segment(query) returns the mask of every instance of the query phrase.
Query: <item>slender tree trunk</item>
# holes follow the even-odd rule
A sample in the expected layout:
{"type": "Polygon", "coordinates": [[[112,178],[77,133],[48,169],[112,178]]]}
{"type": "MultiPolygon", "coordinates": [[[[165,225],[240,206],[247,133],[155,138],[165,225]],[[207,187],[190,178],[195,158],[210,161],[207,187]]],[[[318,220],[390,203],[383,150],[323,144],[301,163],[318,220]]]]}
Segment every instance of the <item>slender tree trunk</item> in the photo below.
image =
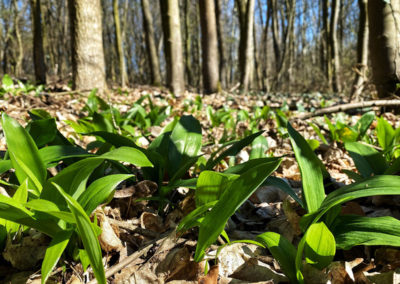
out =
{"type": "Polygon", "coordinates": [[[41,9],[40,0],[31,0],[31,8],[33,28],[33,57],[36,83],[41,84],[46,84],[46,69],[44,56],[43,41],[42,33],[41,14],[41,9]]]}
{"type": "Polygon", "coordinates": [[[113,15],[114,19],[115,35],[115,39],[116,51],[118,59],[119,67],[119,72],[121,85],[123,88],[126,87],[127,75],[126,71],[124,54],[123,47],[121,28],[119,10],[118,0],[113,0],[113,15]]]}
{"type": "Polygon", "coordinates": [[[72,54],[73,82],[73,88],[81,90],[89,90],[96,88],[102,93],[107,87],[105,77],[105,68],[102,33],[101,7],[100,0],[68,0],[71,24],[72,54]]]}
{"type": "Polygon", "coordinates": [[[145,37],[147,46],[147,51],[151,75],[151,80],[152,84],[157,86],[161,84],[161,79],[159,62],[157,50],[156,46],[153,25],[153,21],[149,5],[148,0],[141,0],[142,9],[143,15],[143,24],[145,33],[145,37]]]}
{"type": "Polygon", "coordinates": [[[21,11],[18,10],[18,4],[16,0],[14,0],[13,3],[14,8],[15,12],[14,22],[15,28],[15,35],[17,43],[18,53],[16,57],[16,63],[15,72],[16,76],[21,76],[22,72],[22,63],[24,55],[24,52],[22,40],[19,23],[21,18],[20,15],[24,13],[25,7],[25,2],[24,5],[21,9],[21,11]]]}
{"type": "Polygon", "coordinates": [[[351,94],[350,99],[355,98],[357,100],[363,89],[363,85],[365,81],[367,68],[368,68],[368,40],[369,36],[368,13],[368,0],[358,0],[358,3],[360,11],[358,36],[357,47],[357,59],[356,72],[351,94]]]}
{"type": "Polygon", "coordinates": [[[185,19],[184,23],[185,23],[184,29],[185,37],[185,68],[187,79],[188,84],[189,86],[193,86],[194,84],[193,80],[192,59],[192,50],[191,46],[192,42],[192,37],[190,31],[192,30],[192,26],[191,22],[192,20],[190,10],[191,1],[189,0],[185,0],[184,3],[184,15],[185,19]]]}
{"type": "Polygon", "coordinates": [[[323,31],[323,61],[325,64],[324,68],[329,88],[331,88],[332,82],[332,68],[331,51],[330,36],[331,32],[329,24],[329,0],[323,0],[322,5],[322,9],[323,31]]]}
{"type": "Polygon", "coordinates": [[[180,24],[179,5],[179,0],[160,0],[161,13],[162,17],[162,23],[164,35],[164,50],[167,68],[166,70],[167,74],[167,82],[168,86],[173,93],[178,96],[182,94],[185,89],[184,70],[180,24]]]}
{"type": "Polygon", "coordinates": [[[369,45],[371,64],[372,68],[373,80],[380,98],[388,97],[389,96],[397,91],[397,85],[400,81],[400,1],[391,0],[389,4],[381,0],[368,0],[368,16],[370,36],[369,45]]]}
{"type": "Polygon", "coordinates": [[[253,32],[254,10],[254,0],[236,0],[237,5],[239,14],[240,33],[239,52],[239,57],[240,81],[242,91],[248,91],[251,80],[253,68],[254,60],[253,32]]]}
{"type": "Polygon", "coordinates": [[[269,9],[271,9],[272,21],[272,27],[273,47],[274,51],[276,72],[280,71],[279,70],[280,60],[281,62],[280,48],[278,36],[278,18],[276,0],[269,0],[268,10],[269,9]]]}
{"type": "Polygon", "coordinates": [[[334,92],[341,92],[340,69],[339,43],[338,40],[338,30],[337,30],[340,8],[340,0],[332,0],[331,18],[330,27],[330,43],[331,57],[333,61],[332,84],[332,88],[334,92]]]}
{"type": "Polygon", "coordinates": [[[217,32],[218,36],[218,40],[219,62],[219,75],[222,89],[227,87],[227,71],[226,64],[227,64],[225,52],[225,45],[224,26],[224,22],[222,18],[222,0],[215,0],[216,14],[217,32]]]}
{"type": "Polygon", "coordinates": [[[208,94],[217,92],[219,83],[218,52],[216,17],[214,4],[214,0],[204,0],[199,2],[200,8],[200,19],[202,35],[202,46],[203,84],[204,92],[208,94]]]}

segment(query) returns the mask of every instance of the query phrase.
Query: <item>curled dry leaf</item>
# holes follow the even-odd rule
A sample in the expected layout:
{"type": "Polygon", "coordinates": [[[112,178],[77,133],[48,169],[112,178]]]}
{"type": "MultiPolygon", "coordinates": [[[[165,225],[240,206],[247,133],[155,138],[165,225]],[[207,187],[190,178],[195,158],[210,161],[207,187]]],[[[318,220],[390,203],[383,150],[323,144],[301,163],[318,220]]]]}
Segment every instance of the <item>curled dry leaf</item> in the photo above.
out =
{"type": "Polygon", "coordinates": [[[155,232],[160,233],[164,232],[165,230],[162,218],[156,214],[147,212],[143,212],[140,218],[140,224],[141,228],[150,230],[155,232]]]}
{"type": "Polygon", "coordinates": [[[293,230],[295,236],[299,236],[301,233],[300,224],[300,220],[301,218],[293,208],[292,205],[288,199],[286,199],[283,203],[283,209],[286,216],[293,230]]]}
{"type": "Polygon", "coordinates": [[[219,266],[217,265],[215,265],[211,267],[207,275],[201,277],[198,282],[200,284],[217,284],[218,282],[219,270],[219,266]]]}
{"type": "Polygon", "coordinates": [[[121,241],[119,238],[108,220],[108,219],[102,211],[99,210],[95,212],[95,213],[100,223],[100,226],[102,230],[101,236],[100,234],[99,238],[100,244],[102,249],[107,252],[113,251],[117,251],[121,250],[123,246],[121,241]]]}

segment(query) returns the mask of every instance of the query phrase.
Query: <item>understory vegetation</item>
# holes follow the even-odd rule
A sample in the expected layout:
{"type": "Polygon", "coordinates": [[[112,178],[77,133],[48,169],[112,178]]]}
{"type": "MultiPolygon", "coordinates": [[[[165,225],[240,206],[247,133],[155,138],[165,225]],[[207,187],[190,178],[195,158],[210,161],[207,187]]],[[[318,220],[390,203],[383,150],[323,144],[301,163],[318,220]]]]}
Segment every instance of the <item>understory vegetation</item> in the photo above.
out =
{"type": "MultiPolygon", "coordinates": [[[[155,92],[141,93],[140,98],[128,107],[108,101],[94,90],[87,96],[76,99],[84,104],[77,119],[60,119],[44,108],[28,108],[29,118],[25,120],[2,112],[1,125],[6,145],[0,163],[2,193],[0,199],[0,244],[4,251],[2,257],[20,271],[41,264],[41,281],[61,279],[57,266],[62,266],[61,275],[71,273],[70,268],[79,263],[82,271],[88,271],[101,283],[107,283],[105,269],[112,262],[108,256],[121,254],[123,231],[111,217],[110,210],[117,210],[121,220],[141,218],[142,242],[176,232],[176,245],[181,238],[195,240],[195,247],[189,254],[191,263],[204,263],[201,274],[207,274],[212,265],[219,264],[218,256],[225,248],[235,244],[249,244],[261,247],[277,261],[275,270],[284,274],[290,283],[309,283],[309,267],[326,273],[332,270],[334,260],[347,260],[342,253],[361,246],[400,246],[400,221],[392,216],[368,216],[363,208],[374,206],[377,197],[400,195],[400,128],[374,110],[363,111],[364,115],[352,116],[341,114],[302,121],[296,118],[296,113],[316,107],[304,98],[293,112],[286,104],[273,108],[257,94],[249,98],[250,102],[238,107],[233,97],[226,95],[226,104],[215,106],[208,97],[194,96],[179,101],[171,96],[166,100],[160,99],[155,92]],[[292,233],[278,228],[267,230],[268,220],[262,219],[252,231],[253,238],[244,239],[232,235],[232,225],[246,205],[261,190],[281,190],[280,209],[275,217],[284,217],[292,233]],[[9,253],[11,247],[29,237],[37,239],[44,236],[44,257],[29,265],[9,253]],[[331,163],[321,155],[326,147],[347,155],[348,169],[342,168],[333,178],[331,163]],[[286,175],[289,161],[296,159],[295,174],[286,175]],[[152,220],[150,225],[143,224],[143,214],[152,220]],[[301,181],[301,185],[295,188],[291,179],[301,181]],[[148,184],[145,194],[139,190],[144,183],[148,184]],[[299,133],[308,130],[307,138],[299,133]],[[110,243],[109,238],[116,240],[117,245],[110,243]]],[[[18,88],[5,76],[2,86],[4,103],[19,96],[18,88]]],[[[31,99],[44,100],[37,88],[20,92],[38,92],[38,96],[30,95],[31,99]]],[[[137,238],[136,249],[143,247],[137,238]]],[[[372,262],[366,256],[364,262],[372,262]]]]}

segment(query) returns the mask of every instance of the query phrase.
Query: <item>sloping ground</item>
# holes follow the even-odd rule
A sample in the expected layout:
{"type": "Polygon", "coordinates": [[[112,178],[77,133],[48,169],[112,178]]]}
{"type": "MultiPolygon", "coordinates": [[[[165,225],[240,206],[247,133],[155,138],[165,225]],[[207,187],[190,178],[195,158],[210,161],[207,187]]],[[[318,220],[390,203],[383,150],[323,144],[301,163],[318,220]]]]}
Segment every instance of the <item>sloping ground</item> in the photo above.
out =
{"type": "MultiPolygon", "coordinates": [[[[205,257],[212,266],[207,276],[203,277],[206,266],[205,261],[198,263],[193,261],[198,231],[194,229],[177,236],[174,229],[183,217],[195,208],[193,191],[180,186],[171,197],[172,204],[160,213],[156,202],[149,200],[158,189],[154,182],[141,180],[136,185],[123,184],[116,192],[113,200],[95,213],[104,231],[100,238],[107,275],[111,283],[198,283],[267,283],[283,283],[288,281],[277,262],[268,251],[253,244],[236,243],[222,248],[215,262],[218,246],[213,244],[205,257]]],[[[303,120],[289,118],[298,111],[312,110],[326,105],[344,102],[339,96],[332,100],[319,94],[303,95],[258,95],[223,94],[200,97],[192,92],[178,99],[158,88],[143,87],[132,90],[114,92],[108,96],[102,96],[105,102],[125,113],[143,96],[150,95],[143,107],[147,112],[151,111],[150,101],[155,106],[171,106],[166,119],[159,125],[151,125],[146,129],[147,139],[137,137],[136,143],[144,147],[160,135],[162,128],[178,116],[190,113],[200,121],[203,137],[203,154],[206,159],[224,142],[245,137],[254,129],[263,130],[268,146],[264,152],[269,156],[283,156],[283,161],[274,175],[283,178],[295,192],[301,193],[301,177],[286,130],[282,126],[282,120],[289,119],[296,130],[307,139],[316,139],[315,151],[326,167],[332,178],[331,191],[353,182],[342,170],[356,171],[354,162],[340,142],[332,140],[330,130],[323,118],[303,120]],[[266,105],[272,114],[256,120],[255,106],[262,110],[266,105]],[[326,140],[322,141],[309,122],[317,124],[326,140]]],[[[278,232],[297,245],[301,238],[299,223],[300,217],[306,213],[294,200],[275,186],[265,186],[258,189],[241,207],[229,221],[226,230],[231,240],[253,240],[258,234],[268,231],[278,232]]],[[[370,283],[399,283],[399,276],[396,272],[400,251],[395,248],[357,246],[350,250],[340,250],[335,257],[335,261],[321,272],[309,265],[305,265],[304,276],[307,283],[370,283]]],[[[92,136],[78,135],[67,120],[75,122],[89,114],[85,107],[88,94],[71,94],[67,92],[35,95],[4,95],[0,103],[2,110],[25,126],[29,118],[28,111],[39,108],[47,111],[56,119],[57,127],[63,135],[84,148],[96,139],[92,136]]],[[[40,283],[40,264],[49,240],[37,232],[7,243],[0,266],[0,276],[5,283],[40,283]]],[[[398,207],[400,199],[395,198],[373,197],[347,203],[341,211],[348,213],[369,216],[392,216],[400,218],[398,207]]],[[[64,258],[52,275],[50,282],[85,283],[94,276],[89,268],[85,273],[79,261],[64,258]]],[[[247,161],[251,153],[252,147],[247,147],[232,158],[226,158],[216,169],[222,171],[233,165],[247,161]]],[[[354,113],[350,115],[336,115],[332,121],[338,119],[353,126],[363,113],[354,113]]],[[[395,129],[400,125],[399,117],[386,112],[384,116],[395,129]]],[[[365,135],[373,137],[376,125],[374,121],[365,135]]],[[[5,137],[1,134],[0,151],[6,151],[5,137]]],[[[218,238],[218,245],[224,245],[226,240],[218,238]]],[[[51,171],[59,171],[55,166],[51,171]]]]}

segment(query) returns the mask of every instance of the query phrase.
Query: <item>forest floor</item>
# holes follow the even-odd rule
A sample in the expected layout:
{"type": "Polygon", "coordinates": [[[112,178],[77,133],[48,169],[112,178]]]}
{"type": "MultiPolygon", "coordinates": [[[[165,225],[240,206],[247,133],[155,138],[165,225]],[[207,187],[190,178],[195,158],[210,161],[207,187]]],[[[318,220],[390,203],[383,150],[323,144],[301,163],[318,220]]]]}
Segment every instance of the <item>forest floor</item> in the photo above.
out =
{"type": "MultiPolygon", "coordinates": [[[[225,247],[218,255],[218,261],[214,261],[218,246],[213,244],[205,257],[213,264],[218,263],[204,276],[205,262],[195,263],[193,259],[198,231],[194,229],[178,236],[174,230],[184,215],[194,209],[193,196],[188,188],[178,188],[174,201],[175,207],[159,215],[156,202],[143,200],[134,203],[135,199],[151,197],[157,190],[157,185],[149,181],[142,181],[135,185],[127,187],[123,185],[116,192],[113,200],[103,208],[103,217],[113,230],[121,245],[109,250],[106,240],[102,242],[103,260],[111,283],[223,283],[283,283],[288,282],[278,263],[267,250],[252,244],[236,243],[225,247]]],[[[189,92],[184,96],[176,98],[161,89],[145,86],[135,89],[114,92],[109,96],[102,96],[105,101],[123,113],[129,110],[134,102],[147,94],[154,106],[171,106],[171,114],[159,125],[149,126],[147,139],[138,139],[137,143],[144,147],[161,133],[162,127],[168,124],[176,116],[191,114],[200,121],[203,135],[203,145],[202,152],[206,158],[219,146],[218,142],[228,134],[241,138],[250,128],[255,107],[269,106],[272,110],[280,109],[290,121],[294,128],[306,138],[319,141],[315,151],[331,175],[334,189],[353,182],[342,170],[357,171],[353,161],[341,143],[330,138],[330,131],[323,117],[304,119],[294,118],[297,114],[327,106],[346,102],[345,98],[338,96],[332,97],[319,94],[300,95],[292,94],[269,95],[228,93],[203,96],[189,92]],[[214,127],[206,111],[208,105],[215,111],[225,108],[235,122],[229,125],[222,123],[214,127]],[[311,126],[310,121],[320,126],[321,134],[326,136],[325,144],[311,126]],[[237,121],[238,114],[246,119],[237,121]]],[[[262,186],[248,199],[228,222],[227,232],[231,240],[253,240],[258,234],[268,231],[279,232],[295,245],[299,242],[301,234],[299,219],[306,212],[282,191],[274,186],[262,186]]],[[[347,251],[342,250],[337,253],[333,262],[322,272],[308,265],[304,272],[306,283],[400,283],[400,249],[382,246],[378,247],[357,246],[347,251]]],[[[85,108],[88,94],[42,92],[40,96],[25,94],[14,95],[6,94],[0,99],[0,108],[23,125],[29,120],[28,110],[43,109],[56,118],[57,127],[65,137],[74,139],[75,143],[84,148],[96,139],[90,136],[80,136],[66,121],[75,121],[87,115],[85,108]]],[[[0,278],[3,283],[40,283],[40,262],[49,241],[41,239],[30,243],[8,244],[0,261],[0,278]],[[22,271],[3,259],[18,258],[20,262],[27,258],[38,258],[34,265],[22,271]],[[35,255],[31,255],[35,246],[35,255]]],[[[284,179],[296,192],[301,193],[301,175],[289,139],[279,124],[279,119],[269,117],[258,122],[257,129],[266,131],[262,134],[268,141],[267,155],[283,156],[283,161],[274,175],[284,179]]],[[[345,204],[346,212],[368,216],[392,216],[400,220],[400,198],[365,198],[345,204]]],[[[93,277],[89,270],[84,272],[80,263],[72,260],[64,260],[63,264],[53,272],[49,283],[86,283],[93,277]]],[[[332,121],[339,120],[353,126],[365,111],[358,109],[350,112],[330,115],[332,121]]],[[[248,161],[251,147],[246,147],[233,159],[227,159],[216,169],[221,172],[230,165],[248,161]]],[[[388,112],[384,113],[378,108],[375,115],[382,115],[395,129],[400,127],[400,116],[388,112]]],[[[0,133],[0,151],[6,151],[5,137],[0,133]]],[[[373,123],[367,134],[372,136],[377,123],[373,123]]],[[[220,246],[225,240],[219,239],[220,246]]],[[[147,112],[150,106],[146,105],[147,112]]]]}

